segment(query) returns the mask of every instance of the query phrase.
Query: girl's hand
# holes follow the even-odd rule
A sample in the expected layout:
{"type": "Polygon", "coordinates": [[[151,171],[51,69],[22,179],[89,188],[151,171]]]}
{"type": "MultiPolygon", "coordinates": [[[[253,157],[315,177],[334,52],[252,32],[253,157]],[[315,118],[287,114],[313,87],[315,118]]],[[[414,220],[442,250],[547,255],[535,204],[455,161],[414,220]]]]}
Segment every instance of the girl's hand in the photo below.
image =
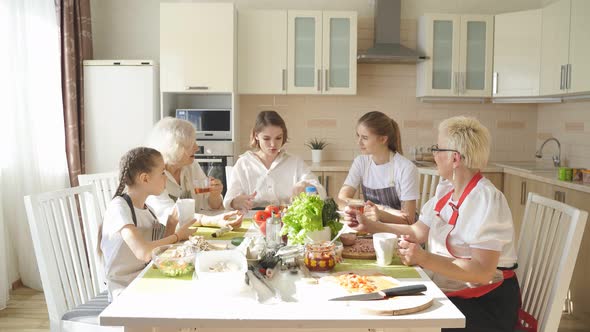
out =
{"type": "Polygon", "coordinates": [[[179,216],[176,204],[168,217],[166,225],[167,229],[169,227],[174,227],[174,229],[179,222],[179,216]]]}
{"type": "Polygon", "coordinates": [[[345,213],[344,218],[346,224],[353,229],[357,231],[368,232],[372,229],[372,225],[375,221],[370,220],[356,209],[346,206],[344,210],[345,213]]]}
{"type": "Polygon", "coordinates": [[[178,241],[183,241],[188,239],[190,235],[191,235],[196,232],[196,229],[192,229],[188,228],[191,227],[196,221],[196,219],[191,220],[193,221],[187,223],[178,229],[179,230],[175,233],[178,237],[178,241]]]}
{"type": "Polygon", "coordinates": [[[222,227],[226,226],[230,226],[233,228],[238,228],[241,226],[243,219],[243,215],[241,211],[235,211],[227,212],[221,215],[222,219],[220,223],[221,228],[222,227]]]}
{"type": "Polygon", "coordinates": [[[209,178],[210,182],[210,195],[219,195],[222,193],[223,189],[223,185],[221,181],[220,180],[213,177],[211,177],[209,178]]]}
{"type": "Polygon", "coordinates": [[[421,265],[427,257],[427,252],[417,243],[408,235],[401,235],[400,240],[398,243],[398,253],[402,263],[409,266],[412,265],[421,265]]]}
{"type": "Polygon", "coordinates": [[[366,218],[372,221],[379,221],[379,213],[380,211],[377,205],[370,201],[366,201],[365,205],[364,206],[364,214],[366,218]]]}
{"type": "Polygon", "coordinates": [[[237,196],[232,200],[231,207],[237,210],[246,211],[252,209],[253,205],[253,201],[257,193],[255,192],[249,195],[245,194],[239,195],[237,196]]]}

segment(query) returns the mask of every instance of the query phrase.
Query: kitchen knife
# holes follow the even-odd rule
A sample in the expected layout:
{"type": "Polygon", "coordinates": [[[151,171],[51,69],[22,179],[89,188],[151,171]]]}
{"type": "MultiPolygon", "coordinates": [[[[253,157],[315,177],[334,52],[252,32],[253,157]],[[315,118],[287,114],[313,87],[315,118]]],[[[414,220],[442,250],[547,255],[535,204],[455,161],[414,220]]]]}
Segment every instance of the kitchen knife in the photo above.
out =
{"type": "Polygon", "coordinates": [[[382,290],[372,293],[347,296],[330,299],[329,301],[360,301],[375,300],[379,300],[394,296],[409,295],[414,295],[427,290],[426,286],[422,284],[412,285],[396,287],[382,290]]]}

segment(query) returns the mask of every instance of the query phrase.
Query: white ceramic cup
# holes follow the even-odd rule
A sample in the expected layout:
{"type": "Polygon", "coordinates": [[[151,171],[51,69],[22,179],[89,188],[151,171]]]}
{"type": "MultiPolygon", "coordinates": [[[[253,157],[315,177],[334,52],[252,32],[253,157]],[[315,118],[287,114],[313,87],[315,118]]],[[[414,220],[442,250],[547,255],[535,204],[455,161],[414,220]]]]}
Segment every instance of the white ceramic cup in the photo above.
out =
{"type": "Polygon", "coordinates": [[[394,253],[397,248],[398,244],[398,238],[396,234],[388,233],[377,233],[373,235],[373,243],[376,255],[376,260],[377,264],[381,266],[385,266],[390,265],[393,258],[394,253]]]}
{"type": "Polygon", "coordinates": [[[179,222],[179,226],[182,226],[194,219],[195,207],[195,199],[178,199],[176,203],[178,212],[179,222]]]}

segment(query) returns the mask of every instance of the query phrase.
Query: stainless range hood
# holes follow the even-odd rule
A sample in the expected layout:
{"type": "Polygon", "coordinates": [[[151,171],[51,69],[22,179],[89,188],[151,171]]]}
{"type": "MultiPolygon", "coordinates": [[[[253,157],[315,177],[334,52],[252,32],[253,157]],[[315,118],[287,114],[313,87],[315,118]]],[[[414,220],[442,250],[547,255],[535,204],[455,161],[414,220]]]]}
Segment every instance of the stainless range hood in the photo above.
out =
{"type": "Polygon", "coordinates": [[[401,0],[376,0],[374,20],[375,28],[375,40],[374,47],[363,53],[358,53],[357,60],[358,63],[415,63],[427,59],[426,57],[421,55],[416,51],[408,48],[400,44],[401,5],[401,0]]]}

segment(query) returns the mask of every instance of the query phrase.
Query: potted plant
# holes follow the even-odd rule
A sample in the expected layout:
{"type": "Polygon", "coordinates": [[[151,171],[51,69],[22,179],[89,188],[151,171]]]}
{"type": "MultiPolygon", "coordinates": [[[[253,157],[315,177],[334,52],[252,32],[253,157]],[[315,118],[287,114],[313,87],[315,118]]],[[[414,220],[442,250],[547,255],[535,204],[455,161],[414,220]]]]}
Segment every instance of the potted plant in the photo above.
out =
{"type": "Polygon", "coordinates": [[[304,144],[311,149],[312,155],[312,161],[313,163],[317,163],[321,162],[322,158],[322,151],[328,144],[326,140],[324,139],[314,138],[309,140],[308,141],[308,142],[304,144]]]}

